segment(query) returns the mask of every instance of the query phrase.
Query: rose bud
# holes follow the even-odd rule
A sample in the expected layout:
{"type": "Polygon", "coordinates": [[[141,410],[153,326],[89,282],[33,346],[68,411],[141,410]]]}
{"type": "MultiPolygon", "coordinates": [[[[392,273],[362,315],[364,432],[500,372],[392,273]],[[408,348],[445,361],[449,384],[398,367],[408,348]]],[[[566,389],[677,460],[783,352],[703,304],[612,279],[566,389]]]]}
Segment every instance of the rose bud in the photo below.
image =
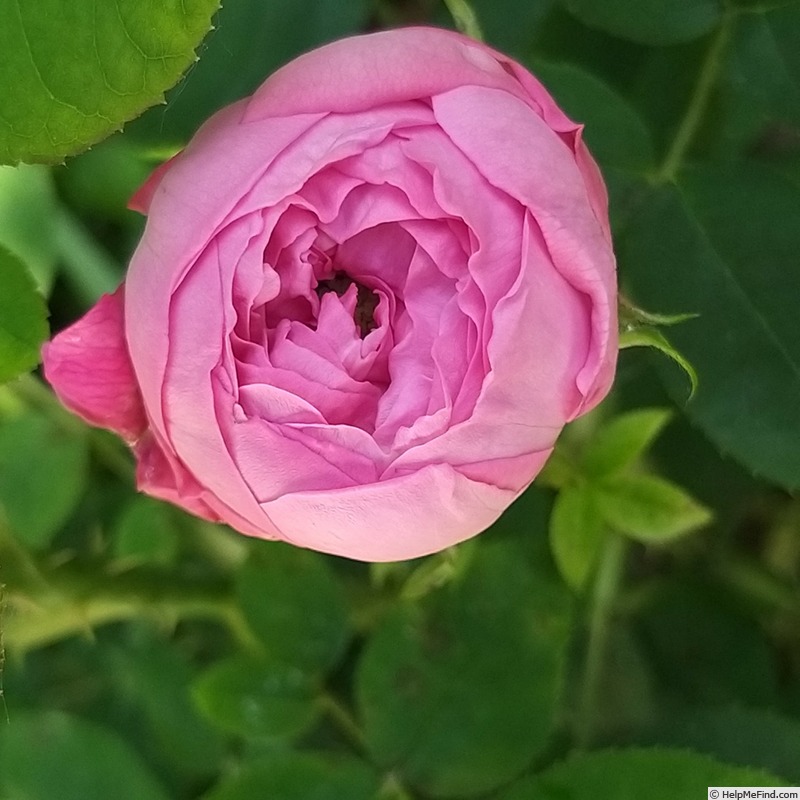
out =
{"type": "Polygon", "coordinates": [[[157,170],[131,202],[149,218],[124,284],[44,348],[45,374],[64,404],[91,424],[111,429],[126,439],[137,457],[139,489],[248,534],[371,562],[407,559],[441,550],[487,529],[532,480],[546,461],[564,424],[589,411],[608,393],[617,355],[616,282],[603,181],[581,138],[581,126],[567,119],[537,79],[508,57],[457,33],[427,28],[409,28],[344,39],[302,56],[276,72],[251,96],[215,113],[179,155],[157,170]]]}

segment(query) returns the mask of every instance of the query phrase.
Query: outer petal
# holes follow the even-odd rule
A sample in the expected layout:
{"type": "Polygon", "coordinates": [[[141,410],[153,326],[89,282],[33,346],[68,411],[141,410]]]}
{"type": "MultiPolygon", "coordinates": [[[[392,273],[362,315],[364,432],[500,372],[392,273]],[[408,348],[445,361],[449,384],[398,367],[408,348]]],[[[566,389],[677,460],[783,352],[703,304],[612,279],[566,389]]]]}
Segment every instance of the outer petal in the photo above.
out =
{"type": "Polygon", "coordinates": [[[587,187],[570,148],[520,102],[507,93],[479,87],[462,87],[434,99],[434,110],[440,124],[456,144],[476,165],[489,182],[518,200],[530,209],[538,225],[555,267],[570,284],[590,301],[592,330],[583,367],[577,374],[576,385],[585,400],[567,419],[586,411],[602,399],[610,387],[616,360],[616,273],[614,256],[604,228],[595,215],[595,204],[590,194],[595,187],[587,187]]]}
{"type": "Polygon", "coordinates": [[[469,479],[448,465],[430,465],[419,470],[383,482],[324,492],[302,492],[285,495],[263,506],[288,541],[304,547],[364,561],[394,561],[420,557],[443,549],[473,536],[490,526],[515,497],[515,493],[469,479]]]}
{"type": "Polygon", "coordinates": [[[171,167],[177,155],[176,155],[156,167],[144,183],[134,194],[131,198],[128,204],[129,209],[146,215],[154,194],[167,172],[171,167]]]}
{"type": "Polygon", "coordinates": [[[137,484],[140,491],[175,504],[191,513],[211,521],[219,521],[220,517],[210,508],[203,498],[204,491],[189,472],[173,458],[171,461],[151,435],[147,435],[135,448],[137,460],[137,484]]]}
{"type": "Polygon", "coordinates": [[[43,346],[44,372],[62,403],[92,425],[113,430],[128,442],[134,442],[148,426],[126,345],[124,329],[124,284],[112,295],[104,295],[88,313],[43,346]]]}
{"type": "Polygon", "coordinates": [[[207,489],[201,485],[176,456],[163,448],[152,434],[146,433],[134,447],[137,460],[137,485],[140,491],[174,504],[197,516],[215,522],[224,521],[243,533],[269,539],[277,538],[269,531],[253,525],[223,503],[207,489]]]}
{"type": "Polygon", "coordinates": [[[301,56],[274,73],[254,94],[247,108],[245,119],[249,120],[316,112],[355,112],[383,105],[432,96],[466,84],[505,89],[523,98],[527,93],[520,82],[506,71],[496,52],[471,39],[453,32],[429,27],[411,27],[342,39],[301,56]]]}
{"type": "Polygon", "coordinates": [[[494,52],[495,57],[502,62],[526,90],[530,98],[534,99],[540,110],[543,119],[551,129],[561,134],[569,144],[575,155],[576,161],[585,181],[591,203],[597,219],[610,242],[611,238],[608,216],[608,198],[606,188],[597,165],[582,140],[583,127],[569,119],[557,105],[542,83],[526,69],[499,52],[494,52]]]}
{"type": "Polygon", "coordinates": [[[172,292],[214,235],[227,216],[260,178],[276,156],[306,130],[316,120],[303,117],[274,121],[268,125],[239,125],[243,105],[241,101],[224,109],[207,122],[183,152],[172,161],[154,192],[150,202],[148,221],[142,240],[132,258],[126,282],[126,333],[136,374],[151,423],[162,435],[166,435],[161,405],[161,391],[169,347],[169,306],[172,292]]]}

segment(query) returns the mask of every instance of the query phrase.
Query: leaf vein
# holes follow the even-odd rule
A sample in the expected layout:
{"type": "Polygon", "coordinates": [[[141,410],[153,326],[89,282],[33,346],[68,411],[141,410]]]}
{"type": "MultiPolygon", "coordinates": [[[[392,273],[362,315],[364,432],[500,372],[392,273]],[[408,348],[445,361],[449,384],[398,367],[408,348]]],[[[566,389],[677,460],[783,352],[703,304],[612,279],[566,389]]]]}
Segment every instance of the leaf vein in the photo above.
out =
{"type": "Polygon", "coordinates": [[[698,218],[696,217],[690,204],[681,190],[679,189],[683,205],[700,236],[703,243],[713,255],[712,261],[719,272],[728,278],[733,289],[734,288],[744,307],[750,311],[751,315],[763,330],[778,352],[786,362],[790,370],[800,385],[800,365],[791,354],[770,325],[763,313],[756,305],[751,297],[741,284],[738,277],[720,253],[698,218]]]}
{"type": "MultiPolygon", "coordinates": [[[[54,102],[67,108],[69,108],[82,116],[87,116],[86,113],[77,107],[58,98],[52,91],[45,80],[38,66],[24,20],[20,3],[20,0],[15,0],[15,4],[18,16],[21,33],[29,56],[30,62],[36,76],[49,98],[54,102]]],[[[47,129],[46,122],[44,128],[47,129]]]]}

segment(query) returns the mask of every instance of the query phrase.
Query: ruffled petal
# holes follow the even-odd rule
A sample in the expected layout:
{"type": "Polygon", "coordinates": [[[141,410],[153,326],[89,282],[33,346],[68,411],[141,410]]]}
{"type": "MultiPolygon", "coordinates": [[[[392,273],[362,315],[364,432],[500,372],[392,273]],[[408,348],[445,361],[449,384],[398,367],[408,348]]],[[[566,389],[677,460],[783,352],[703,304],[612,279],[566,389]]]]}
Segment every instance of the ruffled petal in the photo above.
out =
{"type": "Polygon", "coordinates": [[[479,87],[458,88],[434,100],[434,111],[442,128],[493,185],[515,198],[530,210],[540,230],[552,262],[577,293],[585,294],[590,305],[591,335],[586,348],[586,358],[574,381],[584,400],[572,410],[567,419],[587,411],[607,393],[616,363],[616,264],[606,231],[595,216],[595,203],[589,195],[596,189],[587,186],[570,149],[540,118],[532,114],[524,104],[507,93],[479,87]],[[480,125],[474,124],[480,109],[480,125]]]}
{"type": "MultiPolygon", "coordinates": [[[[198,133],[172,164],[153,193],[143,238],[131,261],[126,282],[126,335],[133,365],[151,423],[163,436],[167,432],[161,404],[161,394],[169,351],[169,312],[172,293],[219,230],[224,221],[282,150],[297,139],[318,117],[296,117],[288,120],[272,121],[270,125],[240,125],[242,102],[219,111],[198,133]]],[[[281,185],[273,202],[286,195],[281,185]]]]}

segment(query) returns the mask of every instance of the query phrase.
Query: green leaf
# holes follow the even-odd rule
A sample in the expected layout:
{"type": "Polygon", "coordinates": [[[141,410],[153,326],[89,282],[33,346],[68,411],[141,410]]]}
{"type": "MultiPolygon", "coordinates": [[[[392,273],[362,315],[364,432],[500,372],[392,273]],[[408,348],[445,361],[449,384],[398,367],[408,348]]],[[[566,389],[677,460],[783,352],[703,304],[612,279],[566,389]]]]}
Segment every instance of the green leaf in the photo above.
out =
{"type": "Polygon", "coordinates": [[[87,441],[83,431],[77,428],[67,431],[45,418],[31,414],[4,422],[0,427],[0,503],[17,538],[31,548],[40,549],[45,548],[75,508],[85,488],[88,465],[87,441]]]}
{"type": "Polygon", "coordinates": [[[732,7],[747,12],[765,12],[796,4],[799,0],[728,0],[732,7]]]}
{"type": "Polygon", "coordinates": [[[362,32],[368,23],[371,4],[364,0],[233,0],[224,4],[218,16],[218,29],[203,43],[200,60],[174,90],[169,93],[167,107],[154,107],[127,131],[139,138],[158,143],[185,142],[208,117],[222,106],[252,93],[272,72],[300,54],[342,36],[362,32]]]}
{"type": "Polygon", "coordinates": [[[566,454],[567,447],[561,439],[535,480],[537,486],[546,486],[553,489],[560,489],[568,486],[574,482],[578,476],[578,469],[572,453],[566,454]]]}
{"type": "MultiPolygon", "coordinates": [[[[800,295],[800,210],[796,186],[763,167],[752,164],[746,166],[694,168],[680,179],[680,189],[665,187],[654,191],[640,206],[617,243],[621,270],[639,300],[649,306],[678,310],[695,309],[700,316],[669,331],[677,349],[696,367],[703,380],[686,413],[723,451],[731,454],[752,471],[789,488],[800,486],[800,327],[797,323],[797,299],[800,295]]],[[[667,377],[672,394],[681,395],[671,379],[667,377]]]]}
{"type": "Polygon", "coordinates": [[[793,7],[756,15],[748,15],[737,22],[728,69],[728,90],[735,93],[739,104],[734,113],[739,117],[755,108],[759,127],[763,130],[764,118],[800,124],[800,58],[797,53],[797,42],[800,35],[800,8],[795,3],[793,7]]]}
{"type": "MultiPolygon", "coordinates": [[[[721,455],[713,443],[707,437],[703,436],[684,414],[676,414],[664,433],[657,438],[649,450],[644,465],[652,464],[656,466],[655,471],[687,490],[701,502],[714,510],[716,530],[732,530],[741,524],[742,515],[763,491],[763,487],[737,462],[721,455]]],[[[626,407],[632,408],[667,404],[670,400],[654,367],[659,358],[650,358],[628,352],[621,355],[615,391],[626,407]]],[[[670,367],[664,363],[658,366],[670,367]]]]}
{"type": "MultiPolygon", "coordinates": [[[[703,73],[709,54],[710,43],[705,37],[669,47],[645,48],[645,54],[634,73],[623,84],[631,101],[646,120],[654,136],[657,152],[666,155],[673,143],[678,127],[684,119],[697,87],[699,75],[703,73]]],[[[684,311],[693,309],[676,309],[676,311],[684,311]]]]}
{"type": "Polygon", "coordinates": [[[303,800],[374,800],[378,790],[378,779],[367,765],[350,757],[292,752],[284,752],[248,763],[231,779],[225,781],[211,792],[204,796],[204,800],[303,800]]]}
{"type": "Polygon", "coordinates": [[[30,270],[40,291],[46,296],[50,292],[59,256],[53,224],[58,208],[51,172],[46,167],[22,165],[16,168],[5,166],[0,168],[0,244],[22,260],[30,270]]]}
{"type": "Polygon", "coordinates": [[[760,768],[781,776],[796,785],[800,779],[800,721],[765,708],[731,706],[675,707],[672,703],[669,708],[661,710],[655,717],[657,721],[651,729],[637,732],[637,742],[689,748],[729,763],[760,768]]]}
{"type": "Polygon", "coordinates": [[[480,22],[486,41],[503,52],[521,59],[528,54],[531,42],[543,16],[548,11],[549,1],[541,2],[530,2],[530,0],[471,0],[470,4],[480,22]]]}
{"type": "Polygon", "coordinates": [[[107,800],[112,797],[116,800],[166,800],[167,796],[136,755],[121,739],[108,729],[58,711],[21,712],[16,711],[10,724],[0,724],[0,796],[30,800],[107,800]]]}
{"type": "Polygon", "coordinates": [[[209,721],[225,731],[253,739],[285,740],[295,738],[310,728],[317,718],[317,710],[312,682],[307,674],[295,667],[263,659],[236,656],[213,665],[196,680],[192,688],[192,693],[198,708],[209,721]]]}
{"type": "MultiPolygon", "coordinates": [[[[596,28],[587,27],[567,11],[564,3],[557,0],[545,0],[541,3],[546,11],[531,30],[526,41],[524,55],[534,54],[554,63],[577,63],[589,72],[616,87],[629,87],[632,76],[637,75],[643,61],[652,51],[640,44],[615,38],[596,28]]],[[[539,7],[540,3],[528,3],[526,5],[539,7]]]]}
{"type": "Polygon", "coordinates": [[[120,566],[130,567],[148,563],[165,566],[174,562],[178,549],[178,535],[173,519],[171,508],[162,502],[157,501],[143,495],[139,495],[131,499],[117,521],[113,531],[113,553],[120,566]]]}
{"type": "Polygon", "coordinates": [[[427,596],[420,605],[399,606],[385,618],[368,641],[356,673],[356,697],[362,718],[367,746],[377,765],[396,771],[401,781],[439,798],[483,794],[515,776],[546,746],[553,728],[572,604],[564,587],[527,565],[525,556],[514,543],[480,544],[466,576],[427,596]]]}
{"type": "Polygon", "coordinates": [[[14,77],[0,82],[0,163],[15,164],[20,161],[54,163],[83,150],[121,128],[122,124],[162,99],[164,91],[176,83],[183,71],[194,62],[194,51],[210,27],[212,16],[218,8],[218,0],[123,0],[105,3],[92,0],[0,0],[0,49],[6,74],[14,77]]]}
{"type": "Polygon", "coordinates": [[[79,210],[90,218],[94,215],[100,215],[131,227],[139,226],[142,216],[128,209],[127,205],[132,195],[143,184],[160,161],[166,161],[170,156],[160,159],[153,159],[147,151],[127,136],[113,137],[72,159],[59,172],[59,187],[71,207],[79,210]]]}
{"type": "Polygon", "coordinates": [[[645,172],[654,164],[654,149],[651,135],[640,116],[622,95],[598,78],[580,67],[568,64],[555,64],[538,61],[531,65],[534,72],[553,94],[561,107],[571,118],[586,125],[584,137],[592,153],[603,167],[618,167],[645,172]]]}
{"type": "Polygon", "coordinates": [[[610,526],[636,540],[648,544],[666,543],[701,527],[710,521],[711,513],[685,491],[662,478],[648,475],[622,475],[594,484],[598,507],[602,516],[610,526]]]}
{"type": "Polygon", "coordinates": [[[665,355],[681,367],[690,381],[689,400],[693,397],[697,389],[698,383],[698,377],[694,367],[666,338],[661,332],[653,328],[644,327],[622,331],[619,336],[619,350],[626,349],[633,347],[650,347],[665,355]]]}
{"type": "Polygon", "coordinates": [[[636,634],[656,673],[665,705],[670,706],[676,701],[709,704],[736,703],[752,705],[775,706],[777,694],[777,679],[774,647],[768,642],[758,624],[723,604],[719,587],[712,585],[696,586],[685,581],[675,581],[664,586],[654,593],[636,623],[636,634]],[[736,659],[731,659],[730,652],[736,652],[736,659]]]}
{"type": "MultiPolygon", "coordinates": [[[[190,696],[189,687],[196,668],[190,663],[186,654],[176,647],[164,647],[167,640],[160,631],[147,634],[140,630],[139,635],[110,647],[107,642],[83,648],[84,657],[108,683],[113,692],[112,701],[101,695],[102,717],[109,725],[116,725],[159,772],[170,776],[173,781],[177,778],[188,784],[206,783],[217,773],[226,753],[226,738],[199,714],[190,696]]],[[[90,679],[82,672],[83,682],[90,679]]]]}
{"type": "Polygon", "coordinates": [[[5,382],[34,367],[40,362],[40,346],[48,336],[47,313],[45,304],[24,264],[15,256],[0,246],[0,382],[5,382]]]}
{"type": "Polygon", "coordinates": [[[600,514],[595,496],[590,487],[580,486],[563,489],[557,495],[550,518],[549,535],[553,557],[564,580],[573,590],[582,591],[591,574],[601,548],[606,531],[604,522],[600,514]]]}
{"type": "Polygon", "coordinates": [[[639,409],[618,416],[601,427],[589,441],[582,459],[583,470],[589,476],[597,478],[618,474],[634,464],[647,450],[669,421],[672,415],[668,409],[639,409]]]}
{"type": "Polygon", "coordinates": [[[669,45],[692,40],[710,32],[721,18],[721,3],[717,0],[639,0],[633,4],[628,0],[606,0],[602,3],[595,0],[563,0],[566,7],[574,16],[589,27],[594,27],[621,38],[648,45],[669,45]]]}
{"type": "Polygon", "coordinates": [[[277,660],[304,670],[324,670],[332,666],[340,656],[348,639],[348,620],[342,591],[325,557],[310,551],[279,543],[262,543],[239,573],[237,583],[239,601],[247,621],[263,643],[269,655],[277,660]]]}
{"type": "Polygon", "coordinates": [[[596,800],[672,800],[707,797],[708,786],[777,786],[786,785],[780,779],[764,771],[725,764],[703,755],[681,750],[637,748],[601,751],[578,755],[556,764],[535,777],[523,781],[502,796],[501,800],[596,800]]]}

